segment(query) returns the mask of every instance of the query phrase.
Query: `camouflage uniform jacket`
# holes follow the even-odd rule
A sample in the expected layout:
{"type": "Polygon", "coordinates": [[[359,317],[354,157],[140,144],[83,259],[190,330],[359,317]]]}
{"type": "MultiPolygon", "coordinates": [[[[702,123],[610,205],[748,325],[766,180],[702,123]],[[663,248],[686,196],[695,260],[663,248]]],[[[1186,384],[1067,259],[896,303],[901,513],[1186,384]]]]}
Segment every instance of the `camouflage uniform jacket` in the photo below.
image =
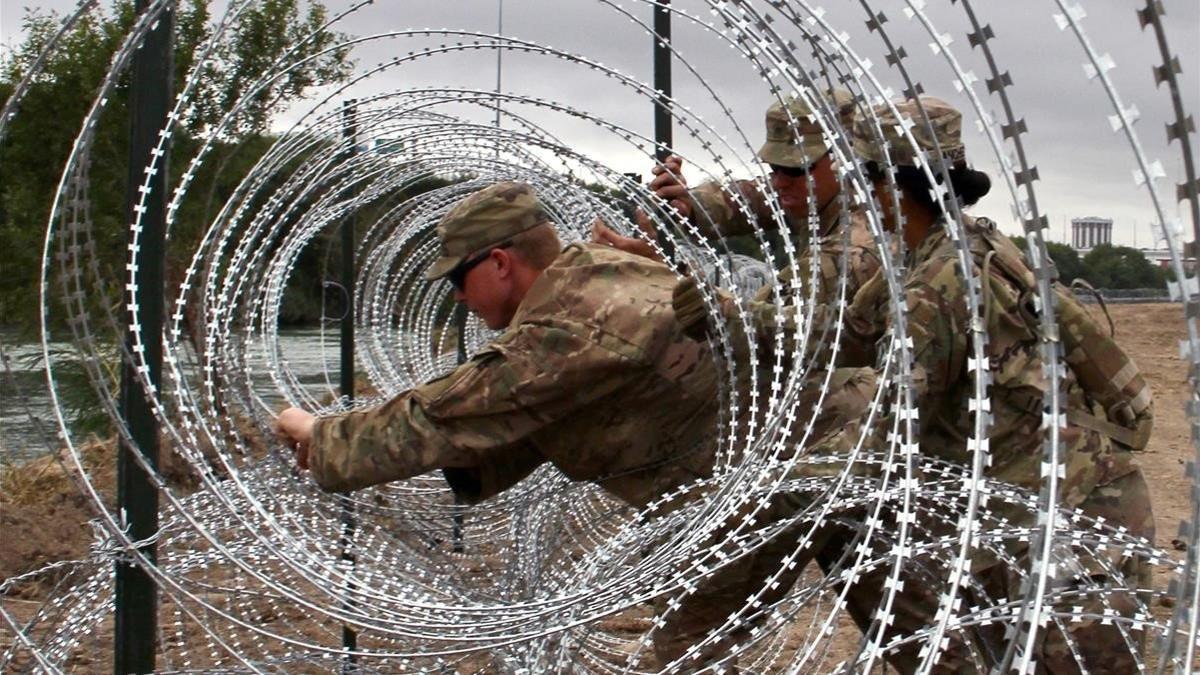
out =
{"type": "MultiPolygon", "coordinates": [[[[763,287],[748,309],[757,331],[760,345],[764,347],[775,343],[780,311],[786,312],[792,321],[787,327],[795,328],[795,313],[811,308],[814,331],[808,336],[807,354],[824,365],[830,356],[828,350],[839,308],[847,305],[868,282],[876,276],[881,267],[881,259],[865,213],[860,210],[852,210],[829,231],[818,238],[816,246],[802,250],[794,267],[785,268],[778,274],[775,289],[780,294],[778,299],[773,299],[773,287],[763,287]],[[844,270],[846,286],[843,294],[841,284],[844,270]]],[[[874,344],[882,332],[882,325],[868,326],[864,324],[855,331],[844,331],[836,366],[864,366],[873,362],[874,344]]],[[[797,335],[789,330],[786,334],[791,339],[797,335]]]]}
{"type": "MultiPolygon", "coordinates": [[[[689,192],[696,207],[691,217],[703,234],[711,239],[752,234],[758,229],[768,231],[778,229],[779,220],[772,211],[766,196],[758,184],[752,180],[736,180],[723,187],[715,181],[707,181],[689,192]],[[735,192],[746,205],[740,206],[735,199],[735,192]]],[[[818,214],[818,232],[823,236],[829,234],[840,216],[839,199],[835,197],[818,214]]],[[[809,238],[809,229],[806,222],[800,222],[785,216],[785,221],[798,249],[806,249],[809,238]]]]}
{"type": "Polygon", "coordinates": [[[445,468],[454,488],[469,502],[487,498],[514,484],[543,462],[550,461],[571,479],[594,481],[628,503],[642,505],[670,488],[711,473],[718,377],[707,346],[682,336],[672,314],[671,295],[677,277],[667,266],[603,246],[578,243],[567,247],[530,287],[507,330],[452,373],[412,389],[375,408],[317,420],[309,463],[320,486],[329,491],[351,490],[445,468]]]}
{"type": "MultiPolygon", "coordinates": [[[[810,230],[800,222],[790,218],[785,219],[798,252],[795,264],[778,273],[775,285],[762,287],[747,309],[755,326],[760,347],[768,354],[774,349],[777,328],[795,329],[796,293],[800,294],[813,310],[815,333],[810,335],[807,353],[822,358],[837,309],[847,304],[881,267],[879,252],[864,211],[856,208],[844,214],[839,194],[818,212],[818,238],[815,246],[810,246],[810,230]],[[847,272],[845,295],[841,296],[840,283],[843,269],[847,272]],[[778,301],[772,298],[775,291],[779,293],[778,301]]],[[[694,211],[693,218],[707,236],[733,236],[753,233],[755,221],[761,228],[773,229],[779,222],[772,214],[765,197],[754,181],[740,179],[723,188],[715,182],[706,182],[691,192],[693,199],[700,208],[694,211]],[[736,190],[749,206],[753,219],[734,200],[730,190],[736,190]]],[[[864,328],[858,333],[845,333],[837,365],[854,366],[866,365],[873,360],[873,347],[881,326],[864,328]]],[[[789,331],[788,338],[795,338],[795,332],[789,331]]]]}
{"type": "MultiPolygon", "coordinates": [[[[973,432],[971,401],[975,375],[967,370],[971,351],[971,316],[966,301],[966,290],[955,245],[942,227],[935,227],[910,254],[904,287],[908,336],[911,340],[914,395],[919,414],[919,445],[923,454],[961,464],[970,462],[967,440],[973,432]]],[[[1039,337],[1019,306],[1020,293],[1013,282],[991,267],[983,282],[982,308],[987,335],[986,354],[991,383],[987,390],[992,416],[988,439],[991,458],[987,476],[1036,491],[1041,483],[1043,399],[1048,385],[1042,371],[1039,337]]],[[[1069,423],[1063,431],[1061,459],[1065,469],[1060,493],[1067,506],[1079,505],[1097,485],[1105,485],[1138,469],[1129,451],[1069,423]]],[[[856,320],[888,315],[886,293],[861,292],[849,310],[856,320]]],[[[1104,411],[1088,401],[1069,368],[1061,381],[1068,408],[1102,416],[1104,411]]],[[[970,231],[976,226],[969,220],[967,229],[972,251],[973,275],[979,278],[986,249],[970,231]]],[[[848,430],[813,449],[816,454],[846,448],[856,430],[848,430]]]]}

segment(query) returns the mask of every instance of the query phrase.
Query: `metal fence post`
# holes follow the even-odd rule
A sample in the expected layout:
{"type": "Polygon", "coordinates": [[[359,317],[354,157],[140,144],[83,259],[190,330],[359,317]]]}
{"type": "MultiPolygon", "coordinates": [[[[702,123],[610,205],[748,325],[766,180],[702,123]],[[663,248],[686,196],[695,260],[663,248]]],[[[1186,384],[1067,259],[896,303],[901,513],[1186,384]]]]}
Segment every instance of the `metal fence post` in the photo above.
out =
{"type": "MultiPolygon", "coordinates": [[[[467,361],[466,338],[466,328],[468,316],[467,306],[463,303],[456,303],[454,310],[454,320],[457,331],[457,361],[460,366],[467,361]]],[[[462,501],[457,492],[454,493],[455,507],[452,518],[452,527],[453,551],[460,553],[465,551],[463,530],[464,524],[462,501]]]]}
{"type": "MultiPolygon", "coordinates": [[[[353,404],[355,395],[354,330],[355,317],[354,308],[355,286],[355,232],[356,218],[352,210],[341,224],[341,284],[345,293],[346,305],[340,324],[340,380],[339,393],[347,407],[353,404]]],[[[357,525],[354,504],[347,495],[338,495],[341,508],[342,535],[341,540],[341,559],[348,567],[346,574],[354,566],[356,559],[353,549],[353,539],[357,525]]],[[[343,141],[347,144],[346,161],[351,161],[357,150],[356,103],[354,99],[343,102],[343,141]]],[[[343,647],[347,653],[343,663],[343,672],[355,672],[356,657],[351,653],[357,649],[357,633],[347,625],[343,625],[343,647]]]]}
{"type": "MultiPolygon", "coordinates": [[[[157,387],[161,383],[165,220],[169,171],[168,154],[154,159],[153,152],[159,144],[159,133],[167,127],[173,84],[173,9],[167,7],[134,56],[131,64],[130,109],[130,144],[127,207],[128,222],[134,222],[135,207],[144,208],[139,223],[141,230],[136,246],[131,247],[133,283],[126,301],[138,307],[141,340],[148,379],[157,387]],[[143,202],[142,186],[147,184],[147,168],[154,162],[154,172],[149,175],[149,191],[143,202]]],[[[149,475],[138,463],[137,452],[152,469],[158,466],[159,426],[132,358],[123,364],[120,394],[120,411],[131,436],[121,441],[117,461],[117,505],[130,539],[148,542],[138,547],[138,553],[153,565],[157,561],[156,545],[152,539],[158,530],[159,493],[149,475]]],[[[115,565],[114,672],[120,675],[151,672],[155,669],[158,601],[156,584],[147,572],[132,561],[120,560],[115,565]]],[[[132,357],[135,346],[134,325],[127,326],[126,344],[132,357]]],[[[135,11],[140,14],[148,10],[151,0],[136,0],[135,11]]]]}
{"type": "MultiPolygon", "coordinates": [[[[664,161],[673,151],[672,117],[669,101],[672,90],[670,43],[671,39],[670,0],[656,0],[653,10],[654,39],[653,56],[653,77],[656,93],[654,108],[655,156],[659,162],[664,161]]],[[[660,230],[657,237],[659,245],[669,262],[675,259],[675,249],[672,239],[660,230]]]]}
{"type": "Polygon", "coordinates": [[[670,154],[673,146],[672,129],[672,118],[669,100],[672,94],[671,61],[670,43],[671,39],[670,0],[656,0],[653,23],[655,32],[653,56],[654,76],[654,85],[656,92],[654,107],[654,125],[656,148],[655,157],[662,162],[670,154]]]}

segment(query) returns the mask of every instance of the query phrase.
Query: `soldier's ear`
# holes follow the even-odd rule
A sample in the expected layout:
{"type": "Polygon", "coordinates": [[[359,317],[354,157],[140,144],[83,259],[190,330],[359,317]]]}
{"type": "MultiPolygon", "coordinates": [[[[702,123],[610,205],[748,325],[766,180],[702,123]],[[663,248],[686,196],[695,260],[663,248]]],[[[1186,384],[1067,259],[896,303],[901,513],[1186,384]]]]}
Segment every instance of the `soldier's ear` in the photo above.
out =
{"type": "Polygon", "coordinates": [[[513,265],[518,263],[519,259],[507,248],[497,248],[492,250],[490,255],[497,266],[497,273],[500,278],[511,276],[513,272],[513,265]]]}

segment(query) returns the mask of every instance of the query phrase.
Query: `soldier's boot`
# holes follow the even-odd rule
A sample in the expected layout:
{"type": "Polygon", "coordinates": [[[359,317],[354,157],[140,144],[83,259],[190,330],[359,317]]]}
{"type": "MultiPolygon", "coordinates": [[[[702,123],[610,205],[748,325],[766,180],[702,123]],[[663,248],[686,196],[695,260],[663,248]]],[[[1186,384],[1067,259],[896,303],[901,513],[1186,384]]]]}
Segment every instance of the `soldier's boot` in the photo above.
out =
{"type": "MultiPolygon", "coordinates": [[[[1080,666],[1081,661],[1088,673],[1104,673],[1108,675],[1121,675],[1138,672],[1134,652],[1139,649],[1142,638],[1141,631],[1122,630],[1118,623],[1110,622],[1106,624],[1099,618],[1089,618],[1076,621],[1065,619],[1066,636],[1059,625],[1051,624],[1041,645],[1036,672],[1040,675],[1069,675],[1085,672],[1080,666]]],[[[1131,616],[1137,607],[1130,593],[1117,592],[1104,598],[1095,597],[1082,604],[1083,613],[1100,616],[1114,611],[1122,616],[1131,616]]]]}
{"type": "MultiPolygon", "coordinates": [[[[949,575],[945,567],[924,555],[908,561],[900,576],[903,585],[893,598],[882,640],[878,641],[884,648],[908,636],[921,635],[934,623],[940,594],[949,575]]],[[[988,672],[1003,655],[1003,627],[999,625],[984,625],[948,631],[944,648],[936,657],[930,673],[963,673],[988,672]]],[[[852,586],[845,591],[846,608],[861,632],[866,636],[888,593],[886,583],[893,571],[890,565],[880,565],[861,572],[852,586]]],[[[896,671],[902,673],[916,672],[922,661],[923,638],[904,644],[897,644],[883,654],[883,659],[896,671]]],[[[818,563],[828,575],[836,566],[840,552],[855,544],[848,527],[841,538],[835,537],[817,556],[818,563]]],[[[965,602],[963,606],[972,606],[977,602],[965,602]]]]}
{"type": "MultiPolygon", "coordinates": [[[[910,573],[902,576],[904,587],[893,599],[889,619],[880,643],[885,649],[890,644],[899,644],[884,653],[883,658],[897,673],[917,673],[925,657],[923,650],[928,642],[928,631],[935,623],[940,591],[944,588],[944,579],[931,580],[916,578],[910,573]],[[895,642],[912,635],[921,635],[919,639],[902,644],[895,642]]],[[[938,675],[953,675],[988,672],[993,657],[985,636],[976,630],[954,629],[944,634],[944,646],[934,657],[929,672],[938,675]]],[[[852,591],[847,601],[853,615],[862,612],[873,597],[874,601],[873,611],[877,612],[886,592],[882,582],[890,571],[882,568],[874,579],[852,591]],[[872,586],[876,590],[872,596],[870,592],[872,586]]]]}

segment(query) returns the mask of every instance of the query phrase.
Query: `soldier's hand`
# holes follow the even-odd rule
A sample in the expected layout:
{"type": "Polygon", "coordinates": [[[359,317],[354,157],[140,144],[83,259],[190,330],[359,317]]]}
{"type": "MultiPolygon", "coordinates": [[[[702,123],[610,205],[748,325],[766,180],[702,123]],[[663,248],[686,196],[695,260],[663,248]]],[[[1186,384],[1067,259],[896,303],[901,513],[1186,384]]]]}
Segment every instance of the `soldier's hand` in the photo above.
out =
{"type": "Polygon", "coordinates": [[[592,225],[592,233],[591,242],[607,245],[620,250],[661,262],[661,258],[649,243],[639,238],[623,236],[611,228],[600,218],[596,218],[592,225]]]}
{"type": "Polygon", "coordinates": [[[649,186],[656,195],[671,205],[686,219],[690,218],[694,210],[691,196],[686,181],[681,174],[683,161],[679,156],[671,154],[662,163],[653,167],[652,172],[654,176],[649,186]]]}
{"type": "Polygon", "coordinates": [[[639,229],[641,230],[648,240],[658,241],[658,233],[653,221],[641,208],[637,208],[634,213],[635,222],[639,229]]]}
{"type": "Polygon", "coordinates": [[[690,275],[680,280],[673,289],[672,304],[676,321],[680,326],[684,334],[694,340],[701,341],[707,339],[708,327],[708,313],[696,279],[690,275]]]}
{"type": "Polygon", "coordinates": [[[299,408],[291,407],[281,412],[275,421],[275,432],[277,437],[295,451],[298,466],[302,469],[308,469],[308,451],[312,439],[315,417],[310,413],[299,408]]]}

